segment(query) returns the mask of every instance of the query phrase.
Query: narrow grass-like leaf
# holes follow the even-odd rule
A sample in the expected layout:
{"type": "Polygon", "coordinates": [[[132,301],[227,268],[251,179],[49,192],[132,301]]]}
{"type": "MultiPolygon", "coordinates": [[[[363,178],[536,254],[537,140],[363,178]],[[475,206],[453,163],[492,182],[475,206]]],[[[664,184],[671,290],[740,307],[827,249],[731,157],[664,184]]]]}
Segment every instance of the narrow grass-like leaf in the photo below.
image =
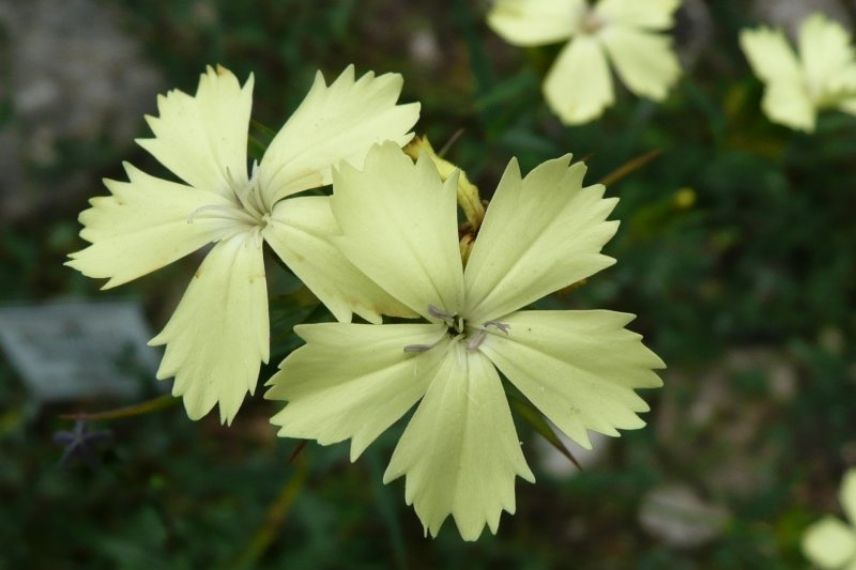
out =
{"type": "Polygon", "coordinates": [[[553,430],[540,412],[524,397],[512,391],[509,394],[511,407],[518,417],[522,419],[542,437],[581,471],[583,470],[580,464],[569,450],[553,430]]]}

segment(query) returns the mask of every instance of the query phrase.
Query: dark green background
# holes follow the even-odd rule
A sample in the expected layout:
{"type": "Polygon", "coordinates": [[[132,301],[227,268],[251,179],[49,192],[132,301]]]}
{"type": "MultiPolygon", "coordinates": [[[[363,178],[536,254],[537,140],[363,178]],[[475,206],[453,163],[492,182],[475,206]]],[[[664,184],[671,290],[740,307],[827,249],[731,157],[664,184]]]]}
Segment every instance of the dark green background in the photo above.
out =
{"type": "MultiPolygon", "coordinates": [[[[620,261],[581,288],[545,301],[545,306],[614,309],[640,315],[632,326],[669,365],[664,390],[645,394],[653,408],[646,430],[624,434],[598,465],[573,478],[558,480],[540,472],[530,430],[517,421],[538,484],[518,483],[517,516],[504,516],[498,536],[463,544],[450,520],[436,540],[424,539],[416,515],[403,502],[403,484],[381,485],[381,476],[399,431],[388,432],[354,465],[349,464],[345,444],[325,449],[311,443],[296,462],[288,463],[296,442],[277,440],[267,420],[276,407],[257,396],[247,401],[231,429],[220,427],[214,415],[194,424],[180,407],[96,426],[114,430],[114,443],[101,449],[98,467],[61,468],[50,434],[71,424],[57,418],[63,411],[107,409],[117,402],[85,402],[47,408],[35,417],[28,413],[27,395],[11,368],[0,366],[0,569],[23,568],[263,568],[496,568],[666,569],[806,568],[798,543],[804,527],[824,513],[837,512],[836,493],[843,470],[856,463],[856,223],[856,118],[825,113],[813,137],[772,125],[759,112],[762,87],[751,75],[737,44],[737,31],[751,23],[743,0],[709,2],[714,28],[711,43],[661,106],[619,91],[619,103],[600,120],[584,127],[563,128],[543,104],[539,84],[557,48],[522,50],[504,44],[484,24],[485,5],[460,1],[153,0],[124,2],[126,33],[139,37],[169,86],[192,92],[205,64],[223,63],[242,77],[256,73],[255,120],[276,129],[301,100],[317,68],[333,78],[349,62],[364,70],[401,72],[405,79],[403,99],[424,104],[419,129],[440,146],[461,128],[464,133],[448,154],[489,195],[510,156],[518,156],[525,169],[567,152],[589,159],[591,183],[648,150],[663,151],[656,161],[607,190],[622,199],[615,215],[623,227],[605,251],[620,261]],[[731,517],[717,538],[701,548],[678,550],[647,534],[638,523],[638,508],[647,491],[675,481],[691,485],[702,498],[727,509],[731,517]],[[432,66],[409,55],[414,34],[434,34],[440,57],[432,66]],[[268,517],[269,507],[290,481],[302,482],[282,524],[268,517]],[[793,382],[784,396],[774,391],[781,368],[793,382]],[[678,201],[680,190],[696,198],[691,206],[678,201]],[[200,4],[215,18],[199,19],[200,4]],[[712,410],[699,420],[698,408],[712,410]]],[[[163,324],[199,259],[181,262],[116,291],[98,293],[99,285],[61,266],[65,253],[81,248],[75,217],[86,206],[82,199],[0,229],[0,299],[17,302],[64,296],[141,298],[155,328],[163,324]]],[[[292,279],[270,260],[275,363],[297,344],[289,329],[295,322],[330,318],[310,307],[292,279]]],[[[155,173],[163,172],[139,147],[129,152],[94,143],[65,153],[59,167],[38,174],[48,180],[81,171],[120,179],[122,159],[155,173]]],[[[1,121],[16,122],[14,107],[6,100],[1,121]]],[[[150,379],[141,379],[151,397],[156,394],[150,379]]],[[[697,33],[684,25],[683,38],[697,33]]]]}

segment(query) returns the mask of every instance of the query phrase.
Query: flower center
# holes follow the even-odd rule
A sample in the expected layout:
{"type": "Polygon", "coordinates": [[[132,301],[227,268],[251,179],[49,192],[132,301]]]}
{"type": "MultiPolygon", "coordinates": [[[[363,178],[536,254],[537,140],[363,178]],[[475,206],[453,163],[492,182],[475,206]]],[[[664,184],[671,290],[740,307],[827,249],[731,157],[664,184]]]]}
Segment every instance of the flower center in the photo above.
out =
{"type": "Polygon", "coordinates": [[[598,14],[596,10],[588,7],[581,18],[580,29],[583,34],[589,35],[593,35],[599,32],[606,24],[605,20],[598,14]]]}
{"type": "MultiPolygon", "coordinates": [[[[465,318],[459,315],[452,315],[433,305],[429,305],[428,314],[444,323],[447,328],[447,336],[455,342],[465,342],[468,350],[472,352],[476,351],[486,339],[489,327],[493,327],[508,335],[510,327],[507,323],[496,321],[487,321],[481,325],[468,325],[465,318]]],[[[442,338],[432,345],[408,345],[404,347],[404,352],[426,352],[441,342],[442,338]]]]}
{"type": "Polygon", "coordinates": [[[235,179],[227,167],[226,176],[229,187],[239,204],[213,204],[200,207],[193,211],[186,220],[189,224],[199,219],[219,219],[231,221],[242,226],[248,226],[252,228],[264,229],[270,221],[270,215],[269,208],[265,205],[257,174],[257,163],[254,163],[251,179],[247,180],[235,179]]]}

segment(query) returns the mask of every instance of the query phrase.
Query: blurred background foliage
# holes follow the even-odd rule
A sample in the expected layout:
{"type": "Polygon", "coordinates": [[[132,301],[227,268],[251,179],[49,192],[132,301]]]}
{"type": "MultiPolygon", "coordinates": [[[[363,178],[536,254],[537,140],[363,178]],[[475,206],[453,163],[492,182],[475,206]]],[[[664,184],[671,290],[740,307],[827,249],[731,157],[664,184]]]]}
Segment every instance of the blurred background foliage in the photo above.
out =
{"type": "MultiPolygon", "coordinates": [[[[135,93],[142,102],[125,137],[105,134],[124,106],[134,106],[105,83],[113,109],[85,136],[62,129],[39,143],[45,112],[27,113],[27,99],[15,91],[20,32],[13,23],[58,3],[38,0],[16,17],[24,2],[0,1],[0,149],[10,148],[2,191],[6,199],[0,232],[0,299],[9,304],[69,297],[142,299],[153,328],[164,324],[200,258],[194,257],[110,293],[61,265],[66,254],[82,247],[75,218],[89,196],[103,193],[99,177],[122,178],[121,159],[158,174],[164,171],[130,140],[146,134],[142,112],[154,112],[155,92],[175,87],[192,92],[205,64],[223,63],[242,77],[255,73],[254,119],[275,130],[298,104],[319,67],[331,78],[352,61],[360,71],[399,72],[406,78],[403,99],[424,104],[419,129],[439,147],[462,130],[446,157],[463,167],[488,198],[510,156],[518,156],[525,169],[569,151],[589,162],[593,183],[639,155],[660,150],[657,160],[610,187],[623,226],[606,251],[620,262],[581,287],[554,295],[545,306],[612,309],[639,314],[633,326],[668,363],[665,389],[645,395],[652,405],[648,428],[601,444],[584,472],[559,464],[521,421],[517,425],[538,484],[518,483],[517,515],[503,517],[499,535],[463,544],[449,520],[437,540],[424,539],[416,515],[404,504],[402,482],[383,487],[380,479],[399,431],[391,430],[355,464],[348,464],[346,444],[325,448],[277,439],[268,419],[275,407],[258,395],[246,402],[231,430],[218,425],[216,414],[194,424],[178,405],[155,413],[93,425],[113,431],[112,441],[97,448],[97,462],[58,465],[62,450],[51,442],[51,433],[72,427],[59,413],[110,408],[124,402],[98,400],[35,408],[9,364],[0,362],[0,569],[13,568],[514,568],[669,569],[806,568],[798,543],[804,527],[824,513],[837,512],[838,483],[845,467],[856,464],[856,187],[856,118],[826,113],[813,137],[772,125],[759,112],[762,91],[738,49],[737,32],[762,17],[743,0],[686,2],[676,33],[687,73],[663,106],[622,94],[603,119],[583,127],[565,128],[548,112],[540,94],[540,81],[558,48],[520,50],[504,44],[483,24],[488,2],[357,0],[75,0],[66,5],[92,11],[118,36],[134,41],[115,81],[150,74],[135,93]]],[[[285,270],[270,271],[274,364],[300,343],[289,333],[293,323],[331,319],[285,270]]],[[[61,90],[64,108],[101,104],[61,90]]],[[[94,34],[83,18],[77,28],[60,28],[72,39],[94,34]]],[[[50,54],[67,74],[77,51],[50,54]]],[[[140,377],[147,398],[160,394],[151,378],[140,377]]],[[[841,4],[833,16],[850,18],[853,6],[841,4]]]]}

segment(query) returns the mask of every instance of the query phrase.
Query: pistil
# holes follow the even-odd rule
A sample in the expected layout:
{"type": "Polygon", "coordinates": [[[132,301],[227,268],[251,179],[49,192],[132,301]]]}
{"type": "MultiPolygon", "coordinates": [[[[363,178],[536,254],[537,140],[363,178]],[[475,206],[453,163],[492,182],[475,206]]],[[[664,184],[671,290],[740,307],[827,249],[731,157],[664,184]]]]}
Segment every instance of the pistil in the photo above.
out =
{"type": "MultiPolygon", "coordinates": [[[[455,341],[466,341],[467,350],[474,353],[486,339],[489,327],[493,327],[508,335],[510,328],[509,324],[494,320],[487,321],[480,327],[474,328],[476,334],[468,335],[466,322],[463,316],[451,314],[433,305],[429,305],[427,311],[429,315],[442,321],[447,327],[449,336],[455,341]]],[[[432,344],[420,344],[406,345],[403,350],[407,353],[418,353],[427,352],[441,342],[442,338],[432,344]]]]}
{"type": "Polygon", "coordinates": [[[229,181],[230,187],[243,208],[258,221],[262,220],[264,216],[270,213],[265,205],[259,183],[258,170],[258,163],[254,162],[252,168],[252,174],[249,180],[244,181],[240,180],[235,180],[228,168],[226,172],[229,181]]]}

